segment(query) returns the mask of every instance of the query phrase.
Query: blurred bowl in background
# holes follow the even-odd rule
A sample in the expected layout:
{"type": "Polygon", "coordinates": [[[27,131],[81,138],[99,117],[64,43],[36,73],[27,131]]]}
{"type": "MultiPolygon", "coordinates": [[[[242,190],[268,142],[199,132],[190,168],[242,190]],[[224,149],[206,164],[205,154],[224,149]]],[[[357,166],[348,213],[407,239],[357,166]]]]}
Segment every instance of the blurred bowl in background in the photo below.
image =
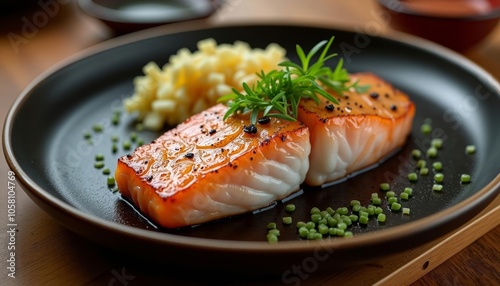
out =
{"type": "Polygon", "coordinates": [[[85,12],[91,16],[101,21],[108,26],[117,34],[123,34],[165,24],[177,22],[204,18],[209,16],[214,13],[218,6],[218,1],[214,0],[78,0],[79,7],[85,12]]]}
{"type": "Polygon", "coordinates": [[[408,33],[430,40],[460,52],[463,52],[473,47],[489,35],[496,27],[500,19],[500,0],[378,0],[379,6],[384,10],[390,13],[390,23],[393,28],[408,33]]]}

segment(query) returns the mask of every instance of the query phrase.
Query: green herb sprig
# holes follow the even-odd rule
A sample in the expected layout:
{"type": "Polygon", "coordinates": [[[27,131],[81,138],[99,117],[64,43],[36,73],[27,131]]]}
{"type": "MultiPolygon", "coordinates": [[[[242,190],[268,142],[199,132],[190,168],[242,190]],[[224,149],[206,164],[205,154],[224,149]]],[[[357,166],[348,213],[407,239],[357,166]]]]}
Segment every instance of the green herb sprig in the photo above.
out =
{"type": "Polygon", "coordinates": [[[343,62],[341,58],[333,70],[325,65],[326,61],[336,56],[336,53],[327,54],[334,39],[333,36],[329,41],[323,40],[317,44],[306,54],[300,45],[296,45],[296,51],[300,60],[300,64],[287,60],[278,64],[284,69],[257,73],[259,79],[254,86],[250,87],[247,83],[242,83],[243,93],[233,87],[232,93],[221,97],[217,102],[225,102],[230,107],[224,116],[224,120],[235,113],[244,113],[251,112],[250,121],[255,124],[260,113],[264,116],[280,118],[295,122],[298,115],[298,106],[302,98],[309,98],[319,103],[318,94],[335,104],[339,103],[330,93],[326,91],[325,87],[334,91],[339,94],[352,88],[359,93],[365,92],[370,86],[360,86],[357,81],[352,84],[348,72],[343,66],[343,62]],[[323,47],[323,49],[314,63],[313,58],[323,47]]]}

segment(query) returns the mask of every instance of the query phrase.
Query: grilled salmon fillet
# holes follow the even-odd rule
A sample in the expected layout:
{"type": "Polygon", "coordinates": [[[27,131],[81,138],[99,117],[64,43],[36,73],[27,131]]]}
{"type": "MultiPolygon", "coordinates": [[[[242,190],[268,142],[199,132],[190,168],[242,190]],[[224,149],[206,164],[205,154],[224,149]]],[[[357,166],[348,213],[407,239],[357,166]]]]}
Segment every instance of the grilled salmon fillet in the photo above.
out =
{"type": "Polygon", "coordinates": [[[360,85],[370,85],[369,91],[363,94],[359,94],[353,91],[342,94],[333,94],[340,104],[332,104],[322,97],[319,104],[312,100],[302,100],[299,109],[298,120],[304,123],[309,129],[311,141],[310,167],[306,176],[305,183],[315,186],[341,178],[353,172],[374,164],[404,144],[411,130],[415,111],[415,107],[407,95],[397,89],[376,75],[369,73],[351,74],[351,82],[358,80],[360,85]]]}
{"type": "Polygon", "coordinates": [[[257,130],[250,128],[249,115],[234,115],[223,121],[223,116],[228,108],[224,105],[220,104],[191,117],[175,128],[168,131],[151,143],[137,148],[134,152],[119,159],[115,175],[118,187],[122,195],[132,200],[141,212],[163,227],[174,228],[193,225],[262,208],[299,190],[309,168],[310,141],[308,128],[300,122],[291,122],[273,118],[262,124],[256,124],[257,130]]]}

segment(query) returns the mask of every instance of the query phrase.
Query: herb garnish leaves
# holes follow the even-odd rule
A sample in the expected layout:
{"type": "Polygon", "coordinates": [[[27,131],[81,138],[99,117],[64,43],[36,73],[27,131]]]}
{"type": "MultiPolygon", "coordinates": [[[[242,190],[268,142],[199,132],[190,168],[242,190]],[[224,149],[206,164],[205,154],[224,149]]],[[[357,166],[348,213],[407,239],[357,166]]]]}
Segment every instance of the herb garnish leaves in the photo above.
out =
{"type": "Polygon", "coordinates": [[[309,98],[319,103],[318,94],[335,104],[339,103],[330,93],[326,91],[325,87],[341,94],[345,91],[352,89],[359,93],[367,92],[369,85],[360,86],[357,81],[352,84],[348,72],[343,66],[343,59],[339,60],[334,70],[324,65],[326,61],[336,56],[336,53],[327,54],[334,39],[333,36],[329,41],[323,40],[317,44],[306,54],[300,46],[296,45],[296,51],[300,60],[300,64],[289,61],[284,61],[279,64],[284,69],[257,73],[259,79],[254,86],[250,87],[247,83],[242,83],[243,93],[233,88],[233,93],[220,97],[218,102],[225,102],[230,107],[224,116],[224,120],[235,113],[244,113],[251,112],[250,119],[252,124],[255,124],[260,113],[264,116],[279,118],[291,121],[295,121],[298,115],[298,108],[301,98],[309,98]],[[323,47],[323,49],[315,62],[312,62],[313,58],[323,47]]]}

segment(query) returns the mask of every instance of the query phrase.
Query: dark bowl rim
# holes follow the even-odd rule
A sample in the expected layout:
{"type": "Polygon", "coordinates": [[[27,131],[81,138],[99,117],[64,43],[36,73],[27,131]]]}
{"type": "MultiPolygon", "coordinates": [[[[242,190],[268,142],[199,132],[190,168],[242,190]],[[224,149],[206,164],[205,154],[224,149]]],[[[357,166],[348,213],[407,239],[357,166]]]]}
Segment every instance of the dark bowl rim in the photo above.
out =
{"type": "Polygon", "coordinates": [[[128,17],[116,10],[112,8],[105,7],[97,3],[93,0],[77,0],[78,7],[82,10],[87,14],[94,18],[98,19],[102,21],[115,23],[120,24],[147,25],[154,25],[165,24],[196,19],[207,17],[216,11],[218,7],[218,2],[221,0],[204,0],[207,2],[212,2],[212,9],[207,10],[206,13],[202,13],[195,15],[192,17],[164,17],[161,19],[149,20],[146,18],[134,18],[128,17]]]}
{"type": "Polygon", "coordinates": [[[388,10],[394,13],[407,15],[419,17],[429,19],[445,21],[478,21],[495,20],[500,20],[500,6],[494,8],[486,14],[481,14],[470,16],[439,16],[435,15],[423,14],[408,8],[404,5],[400,5],[401,8],[397,10],[391,7],[391,3],[400,2],[400,0],[377,0],[378,4],[388,10]]]}
{"type": "MultiPolygon", "coordinates": [[[[79,209],[57,198],[40,186],[26,174],[14,155],[14,147],[11,143],[11,136],[15,118],[19,110],[37,87],[55,72],[74,63],[101,52],[134,42],[175,33],[217,28],[231,27],[262,26],[291,26],[329,29],[355,33],[356,31],[340,27],[325,26],[310,24],[299,24],[291,22],[278,23],[274,22],[266,23],[259,22],[255,23],[249,22],[208,25],[204,22],[198,23],[191,22],[163,26],[114,38],[95,45],[67,58],[41,74],[22,91],[9,109],[3,128],[2,139],[3,150],[8,165],[16,174],[16,178],[24,187],[24,191],[46,206],[56,209],[75,219],[103,230],[128,237],[133,239],[180,247],[196,248],[201,250],[248,253],[252,252],[269,253],[301,253],[314,251],[319,245],[343,250],[371,246],[417,235],[423,230],[435,229],[444,225],[451,220],[466,213],[474,212],[479,213],[487,204],[491,203],[500,192],[500,173],[483,188],[472,196],[444,210],[422,219],[412,222],[380,231],[357,235],[351,239],[306,243],[302,241],[286,241],[271,245],[266,241],[242,241],[200,238],[152,231],[138,228],[98,218],[79,209]]],[[[450,50],[416,37],[396,32],[390,35],[376,36],[381,38],[418,47],[424,51],[434,53],[460,66],[478,74],[483,80],[493,85],[495,89],[500,91],[500,85],[496,79],[474,63],[450,50]]]]}

